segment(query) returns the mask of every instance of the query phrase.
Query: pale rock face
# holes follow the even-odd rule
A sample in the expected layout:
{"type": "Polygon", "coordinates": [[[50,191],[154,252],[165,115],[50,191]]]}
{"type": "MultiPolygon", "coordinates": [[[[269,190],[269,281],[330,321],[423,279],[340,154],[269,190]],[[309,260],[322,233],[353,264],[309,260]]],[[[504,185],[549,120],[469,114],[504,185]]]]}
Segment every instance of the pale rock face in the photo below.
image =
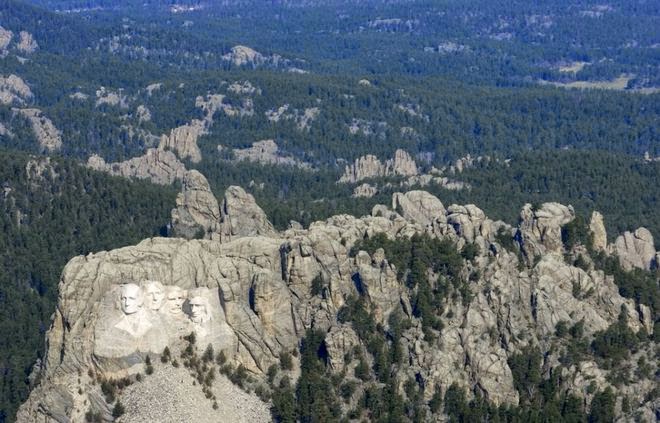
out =
{"type": "Polygon", "coordinates": [[[232,47],[230,52],[222,56],[224,60],[229,61],[235,66],[243,66],[247,65],[256,66],[261,64],[265,62],[266,58],[260,53],[249,47],[238,45],[233,47],[232,47]]]}
{"type": "Polygon", "coordinates": [[[492,241],[493,237],[493,222],[485,216],[484,212],[473,204],[463,206],[459,205],[453,205],[449,206],[448,211],[447,222],[452,225],[458,236],[464,237],[466,241],[472,243],[477,242],[484,251],[487,246],[487,241],[492,241]]]}
{"type": "Polygon", "coordinates": [[[360,345],[360,340],[350,325],[333,326],[327,334],[324,341],[328,354],[328,361],[331,368],[335,371],[340,372],[345,368],[346,364],[344,358],[347,354],[353,351],[354,347],[360,345]]]}
{"type": "Polygon", "coordinates": [[[143,105],[139,105],[136,110],[136,115],[137,117],[140,122],[147,122],[151,121],[151,113],[149,109],[145,106],[143,105]]]}
{"type": "Polygon", "coordinates": [[[393,159],[389,159],[383,164],[376,156],[368,155],[358,158],[353,165],[347,166],[344,173],[338,182],[342,183],[355,183],[368,178],[395,176],[416,176],[419,172],[416,164],[413,158],[406,152],[402,150],[397,150],[393,159]]]}
{"type": "Polygon", "coordinates": [[[197,144],[197,139],[206,133],[206,126],[204,122],[200,120],[195,119],[188,124],[172,129],[169,135],[162,135],[160,140],[159,149],[164,150],[175,150],[180,158],[188,158],[194,163],[200,162],[202,157],[201,152],[197,144]]]}
{"type": "Polygon", "coordinates": [[[434,196],[425,191],[410,191],[404,194],[402,193],[394,193],[392,199],[392,209],[399,212],[404,219],[418,223],[424,226],[429,225],[433,222],[438,221],[443,223],[447,221],[446,216],[447,213],[442,203],[434,196]]]}
{"type": "Polygon", "coordinates": [[[61,133],[54,125],[50,119],[43,115],[42,111],[38,109],[12,109],[27,118],[42,149],[49,152],[58,151],[62,146],[62,142],[61,133]]]}
{"type": "Polygon", "coordinates": [[[156,184],[165,185],[169,185],[178,180],[182,180],[186,171],[184,164],[180,162],[172,152],[155,149],[148,149],[144,155],[121,162],[115,163],[106,163],[99,155],[93,155],[88,159],[87,166],[95,170],[105,172],[116,176],[120,176],[128,178],[147,179],[156,184]]]}
{"type": "Polygon", "coordinates": [[[221,206],[221,222],[223,239],[232,239],[236,237],[261,235],[268,236],[274,235],[275,231],[263,210],[259,207],[251,194],[245,192],[242,188],[235,186],[231,186],[226,190],[224,199],[221,206]]]}
{"type": "Polygon", "coordinates": [[[271,164],[309,168],[309,164],[297,160],[291,156],[283,155],[280,151],[278,146],[274,140],[270,139],[254,142],[251,147],[240,149],[233,149],[234,156],[237,161],[247,161],[265,164],[271,164]]]}
{"type": "Polygon", "coordinates": [[[17,49],[22,52],[27,54],[34,53],[38,47],[38,45],[32,34],[26,31],[20,31],[19,35],[20,39],[17,45],[17,49]]]}
{"type": "Polygon", "coordinates": [[[527,258],[531,260],[536,256],[551,253],[561,254],[563,247],[561,233],[561,227],[574,219],[575,215],[572,206],[565,206],[558,203],[543,203],[538,210],[532,210],[531,204],[526,204],[523,208],[520,215],[521,223],[520,221],[519,237],[522,248],[527,258]]]}
{"type": "Polygon", "coordinates": [[[220,212],[218,202],[214,196],[206,179],[201,173],[195,170],[187,171],[183,179],[182,192],[178,194],[176,201],[176,208],[172,210],[172,231],[174,236],[187,238],[189,239],[194,238],[200,230],[204,237],[217,232],[220,219],[220,212]]]}
{"type": "Polygon", "coordinates": [[[654,266],[658,266],[656,259],[656,253],[652,234],[645,228],[641,227],[633,232],[626,232],[617,238],[612,249],[617,255],[621,266],[626,270],[630,270],[634,268],[649,270],[654,266]]]}
{"type": "Polygon", "coordinates": [[[378,193],[378,189],[370,184],[365,183],[355,187],[352,196],[355,198],[370,198],[378,193]]]}
{"type": "Polygon", "coordinates": [[[607,235],[604,223],[602,214],[596,211],[593,211],[591,216],[590,225],[590,230],[593,236],[593,247],[595,251],[606,251],[607,247],[607,235]]]}
{"type": "MultiPolygon", "coordinates": [[[[448,297],[444,305],[443,330],[433,342],[425,336],[419,319],[413,317],[409,293],[382,251],[349,253],[356,242],[381,232],[390,238],[426,234],[464,240],[464,236],[486,237],[482,224],[489,220],[474,206],[452,206],[449,210],[461,235],[459,239],[452,224],[437,221],[442,205],[428,194],[416,192],[398,195],[395,202],[407,200],[415,213],[432,222],[431,227],[377,205],[372,216],[357,218],[343,214],[309,225],[309,229],[293,228],[277,234],[249,194],[237,187],[229,187],[220,208],[221,240],[186,240],[175,238],[151,238],[134,246],[72,258],[63,271],[59,287],[58,305],[47,338],[47,350],[40,382],[18,413],[18,421],[80,421],[90,402],[102,401],[85,375],[89,369],[107,377],[121,377],[141,371],[145,353],[158,354],[166,344],[175,353],[184,346],[179,337],[194,331],[202,341],[196,345],[202,351],[209,343],[225,353],[234,366],[241,364],[257,378],[264,378],[269,366],[278,362],[280,353],[294,349],[308,328],[324,330],[329,367],[335,371],[346,370],[345,354],[361,343],[351,325],[337,323],[337,313],[350,296],[361,295],[383,327],[394,310],[410,317],[412,327],[403,331],[401,345],[405,360],[393,383],[402,384],[410,377],[419,377],[430,397],[437,385],[444,391],[453,383],[478,390],[494,404],[517,404],[519,400],[508,360],[527,346],[537,346],[547,352],[558,322],[565,321],[569,327],[583,320],[586,336],[610,326],[625,308],[627,323],[634,330],[653,330],[651,311],[621,297],[612,278],[599,271],[586,272],[563,262],[561,254],[544,254],[532,269],[519,270],[515,253],[504,250],[493,253],[489,250],[465,267],[477,268],[482,276],[468,285],[473,295],[448,297]],[[128,280],[143,281],[144,303],[128,302],[122,312],[120,285],[128,280]],[[159,309],[151,297],[148,281],[160,281],[165,295],[159,309]],[[323,281],[322,291],[312,294],[312,281],[319,276],[323,281]],[[134,326],[131,317],[140,315],[151,327],[134,326]]],[[[545,249],[550,230],[570,216],[570,209],[552,205],[533,217],[529,231],[540,230],[537,244],[545,249]]],[[[606,370],[581,363],[575,378],[565,383],[576,392],[585,392],[592,379],[605,380],[606,370]]],[[[157,370],[160,386],[180,386],[181,378],[157,370]]],[[[642,400],[654,388],[652,383],[638,385],[634,398],[642,400]]],[[[121,402],[133,405],[141,396],[137,391],[121,402]]]]}
{"type": "Polygon", "coordinates": [[[10,44],[12,40],[13,36],[13,32],[5,29],[6,28],[0,27],[0,51],[2,51],[2,53],[6,55],[7,53],[6,51],[10,44]]]}
{"type": "Polygon", "coordinates": [[[7,77],[0,77],[0,103],[7,105],[15,104],[16,105],[22,105],[24,104],[33,97],[33,95],[28,85],[18,76],[12,74],[7,77]]]}

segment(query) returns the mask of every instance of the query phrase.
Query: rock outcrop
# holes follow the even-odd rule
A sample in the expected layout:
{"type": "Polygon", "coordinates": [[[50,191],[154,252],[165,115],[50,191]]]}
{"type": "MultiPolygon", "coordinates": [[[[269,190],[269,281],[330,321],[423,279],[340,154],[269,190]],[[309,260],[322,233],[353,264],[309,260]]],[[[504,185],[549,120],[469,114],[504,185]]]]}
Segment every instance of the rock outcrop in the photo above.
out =
{"type": "Polygon", "coordinates": [[[394,158],[389,159],[383,164],[376,156],[370,155],[366,155],[355,160],[354,164],[350,166],[346,166],[344,173],[338,182],[343,183],[355,183],[370,178],[397,176],[414,176],[418,175],[418,168],[413,158],[406,152],[398,149],[395,153],[394,158]]]}
{"type": "Polygon", "coordinates": [[[13,74],[12,74],[7,77],[0,77],[0,103],[7,105],[22,105],[24,104],[33,97],[33,95],[28,85],[19,77],[13,74]]]}
{"type": "MultiPolygon", "coordinates": [[[[401,358],[393,378],[393,386],[401,386],[411,378],[423,386],[426,401],[437,387],[443,394],[452,383],[478,393],[494,404],[516,404],[520,401],[509,359],[530,346],[544,353],[544,374],[568,372],[558,382],[563,392],[587,393],[593,380],[597,380],[599,389],[610,386],[618,396],[625,395],[642,410],[653,409],[652,383],[638,382],[621,388],[609,385],[613,371],[585,361],[571,370],[559,362],[563,341],[555,335],[560,324],[568,328],[581,324],[583,335],[588,338],[622,320],[633,332],[654,330],[649,308],[620,296],[613,279],[599,270],[583,270],[564,262],[560,230],[573,216],[572,208],[550,202],[535,210],[525,205],[517,235],[525,254],[539,257],[533,263],[520,263],[517,254],[498,245],[493,234],[499,226],[512,233],[512,228],[491,220],[475,205],[445,207],[440,200],[422,191],[394,194],[391,209],[384,205],[375,206],[372,215],[359,218],[342,214],[310,225],[307,230],[295,224],[285,232],[276,232],[252,196],[238,187],[229,187],[219,206],[202,175],[195,171],[187,173],[173,216],[191,228],[198,225],[211,232],[208,240],[187,240],[179,238],[152,238],[133,246],[72,259],[62,272],[57,309],[47,337],[48,349],[38,385],[18,413],[18,422],[83,421],[87,409],[110,412],[92,375],[116,379],[144,370],[146,353],[156,356],[165,343],[177,358],[185,346],[180,336],[195,331],[199,353],[209,344],[224,354],[231,365],[242,365],[256,380],[264,380],[269,367],[279,362],[281,353],[293,351],[308,328],[325,331],[323,346],[329,368],[336,375],[356,367],[355,351],[367,351],[355,325],[341,323],[337,313],[355,298],[361,298],[380,328],[388,328],[395,314],[409,323],[400,333],[401,358]],[[357,243],[378,233],[392,240],[419,234],[451,240],[458,249],[473,243],[483,247],[461,265],[462,290],[450,290],[437,311],[443,330],[428,329],[414,311],[415,292],[406,284],[381,247],[372,252],[353,250],[357,243]],[[140,292],[149,293],[145,301],[137,300],[140,292]]],[[[179,384],[183,376],[171,370],[158,371],[159,385],[179,384]]],[[[121,400],[127,404],[144,404],[139,388],[121,400]]],[[[429,268],[429,284],[445,280],[429,268]]]]}
{"type": "Polygon", "coordinates": [[[59,150],[62,146],[62,142],[61,131],[57,129],[51,120],[45,116],[41,110],[32,108],[27,109],[13,109],[13,111],[18,113],[25,117],[29,122],[34,133],[43,151],[51,152],[59,150]]]}
{"type": "Polygon", "coordinates": [[[597,211],[593,211],[591,216],[590,223],[589,227],[593,238],[593,247],[595,251],[607,251],[607,235],[602,214],[597,211]]]}
{"type": "Polygon", "coordinates": [[[233,65],[239,67],[248,67],[255,68],[264,65],[270,65],[274,66],[285,65],[290,61],[284,59],[279,55],[275,54],[271,55],[265,55],[249,47],[241,45],[236,45],[230,49],[230,52],[222,56],[222,59],[229,62],[233,65]]]}
{"type": "MultiPolygon", "coordinates": [[[[271,139],[253,142],[251,147],[240,149],[233,149],[234,159],[238,161],[248,161],[263,164],[269,164],[289,166],[296,166],[306,168],[310,168],[309,164],[298,160],[294,157],[288,155],[282,154],[276,142],[271,139]]],[[[219,146],[220,152],[224,147],[219,146]]]]}
{"type": "Polygon", "coordinates": [[[105,172],[116,176],[120,176],[128,178],[147,179],[154,183],[162,185],[171,185],[174,181],[183,179],[186,169],[184,164],[180,162],[172,152],[155,149],[148,149],[144,155],[121,162],[111,163],[106,163],[103,158],[97,155],[93,155],[88,159],[87,166],[95,170],[105,172]]]}
{"type": "Polygon", "coordinates": [[[632,232],[626,232],[618,237],[610,250],[616,254],[622,267],[626,270],[630,270],[634,268],[649,270],[653,267],[658,265],[656,258],[656,254],[653,236],[647,229],[642,227],[632,232]]]}
{"type": "Polygon", "coordinates": [[[520,215],[520,228],[518,234],[518,239],[525,256],[530,259],[548,253],[561,253],[563,245],[562,242],[561,227],[574,219],[575,213],[571,206],[565,206],[558,203],[545,203],[536,209],[530,204],[525,204],[520,215]]]}
{"type": "Polygon", "coordinates": [[[182,192],[178,196],[176,202],[176,208],[172,210],[172,218],[171,223],[172,235],[188,239],[209,239],[223,241],[249,236],[274,236],[276,232],[264,212],[256,203],[253,196],[244,191],[241,187],[233,186],[228,187],[220,205],[214,196],[205,177],[195,169],[187,172],[183,180],[182,192]]]}
{"type": "Polygon", "coordinates": [[[221,204],[221,232],[223,239],[232,239],[237,237],[254,236],[260,235],[265,236],[273,236],[275,233],[273,226],[268,219],[265,213],[257,204],[253,196],[237,186],[230,186],[225,192],[224,198],[221,204]]]}
{"type": "Polygon", "coordinates": [[[183,159],[188,158],[191,162],[196,163],[200,162],[202,158],[200,149],[197,144],[198,138],[206,133],[206,125],[203,121],[195,119],[188,124],[180,126],[171,130],[169,135],[162,135],[159,147],[162,150],[171,150],[176,152],[179,157],[183,159]]]}
{"type": "Polygon", "coordinates": [[[176,201],[176,208],[172,210],[172,232],[174,236],[190,239],[207,237],[211,239],[217,234],[219,222],[221,217],[218,202],[211,190],[207,180],[201,173],[195,170],[191,170],[186,173],[183,179],[182,188],[182,192],[178,194],[176,201]]]}
{"type": "Polygon", "coordinates": [[[19,36],[19,41],[16,47],[20,52],[28,54],[34,53],[38,47],[38,44],[34,38],[33,35],[26,31],[20,31],[19,36]]]}

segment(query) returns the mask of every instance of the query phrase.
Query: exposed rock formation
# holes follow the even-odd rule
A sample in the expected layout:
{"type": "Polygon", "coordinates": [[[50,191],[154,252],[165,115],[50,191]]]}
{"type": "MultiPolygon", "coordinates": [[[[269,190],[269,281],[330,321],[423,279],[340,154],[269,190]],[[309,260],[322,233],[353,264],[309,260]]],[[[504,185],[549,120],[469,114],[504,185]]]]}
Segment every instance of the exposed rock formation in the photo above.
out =
{"type": "MultiPolygon", "coordinates": [[[[18,35],[18,41],[17,39],[13,46],[19,53],[26,54],[34,53],[38,47],[38,45],[32,34],[26,31],[20,31],[18,35]]],[[[12,41],[15,40],[14,33],[0,26],[0,57],[6,57],[9,53],[12,41]]]]}
{"type": "Polygon", "coordinates": [[[213,239],[213,234],[217,233],[220,220],[220,212],[218,202],[214,196],[206,179],[201,173],[195,170],[187,171],[183,179],[182,192],[178,194],[176,201],[176,208],[172,210],[172,230],[174,236],[188,239],[209,237],[213,239]]]}
{"type": "Polygon", "coordinates": [[[205,177],[197,171],[193,170],[186,173],[183,183],[182,191],[177,198],[177,207],[172,210],[171,228],[174,236],[190,239],[199,238],[226,241],[240,237],[261,235],[274,237],[275,231],[264,212],[256,203],[253,196],[245,192],[241,187],[231,186],[225,191],[225,195],[220,207],[205,177]]]}
{"type": "Polygon", "coordinates": [[[654,245],[654,240],[652,234],[644,227],[636,229],[633,233],[627,232],[617,238],[613,246],[612,251],[618,256],[620,264],[624,269],[629,270],[636,268],[648,270],[657,265],[656,258],[656,253],[654,245]]]}
{"type": "Polygon", "coordinates": [[[353,192],[352,197],[357,198],[370,198],[378,193],[378,189],[370,184],[365,183],[356,187],[353,192]]]}
{"type": "Polygon", "coordinates": [[[443,223],[446,222],[446,211],[442,203],[434,196],[425,191],[411,191],[404,194],[400,193],[395,193],[392,198],[392,209],[398,212],[404,219],[418,223],[424,226],[428,225],[437,220],[443,223]]]}
{"type": "Polygon", "coordinates": [[[537,209],[533,209],[532,204],[525,204],[520,215],[521,220],[518,239],[521,244],[522,249],[528,259],[532,259],[537,256],[549,253],[561,253],[562,247],[561,227],[574,219],[575,215],[572,206],[565,206],[558,203],[544,203],[537,209]]]}
{"type": "Polygon", "coordinates": [[[44,116],[41,110],[37,109],[13,109],[14,112],[17,112],[27,118],[40,145],[44,151],[52,152],[60,149],[62,145],[61,133],[54,125],[51,120],[44,116]]]}
{"type": "Polygon", "coordinates": [[[278,146],[274,140],[271,139],[254,142],[251,147],[240,149],[233,149],[234,158],[238,161],[247,161],[265,164],[271,164],[291,166],[297,166],[307,168],[311,166],[307,163],[302,162],[291,156],[288,156],[281,153],[278,146]]]}
{"type": "Polygon", "coordinates": [[[197,144],[197,139],[202,135],[206,133],[206,126],[203,121],[195,119],[188,124],[180,126],[171,130],[169,135],[162,135],[159,147],[162,150],[171,150],[176,151],[178,156],[183,159],[188,158],[194,163],[200,162],[202,157],[201,152],[197,144]]]}
{"type": "Polygon", "coordinates": [[[176,180],[181,180],[186,172],[184,164],[180,162],[172,152],[155,149],[148,149],[145,155],[127,160],[127,161],[115,163],[106,163],[99,155],[93,155],[88,159],[87,166],[93,169],[115,175],[129,178],[148,179],[154,183],[164,185],[172,184],[176,180]]]}
{"type": "Polygon", "coordinates": [[[38,47],[38,45],[32,34],[26,31],[20,31],[19,35],[20,39],[16,47],[20,52],[29,54],[34,52],[38,47]]]}
{"type": "Polygon", "coordinates": [[[390,159],[383,163],[375,156],[371,155],[366,155],[355,160],[354,164],[350,166],[346,166],[344,173],[338,182],[343,183],[355,183],[370,178],[394,176],[414,176],[418,174],[418,168],[413,158],[406,152],[402,150],[397,150],[393,159],[390,159]]]}
{"type": "Polygon", "coordinates": [[[593,237],[593,247],[595,251],[606,251],[607,247],[607,235],[604,223],[602,214],[596,211],[593,211],[591,216],[590,225],[590,230],[593,237]]]}
{"type": "MultiPolygon", "coordinates": [[[[599,389],[608,386],[612,371],[586,361],[570,371],[559,362],[557,327],[561,321],[566,327],[581,324],[586,338],[622,319],[634,331],[653,329],[653,321],[647,317],[649,310],[621,297],[612,278],[597,270],[585,271],[564,262],[559,228],[573,218],[572,208],[549,202],[537,210],[524,207],[519,231],[524,252],[541,256],[532,264],[520,264],[517,255],[498,246],[493,239],[494,229],[504,224],[490,221],[478,207],[453,205],[445,209],[440,200],[422,191],[394,194],[392,210],[384,205],[375,206],[372,215],[360,218],[344,215],[277,233],[249,194],[237,187],[229,187],[219,209],[219,237],[214,240],[186,240],[178,238],[152,238],[130,247],[73,258],[64,269],[59,288],[58,307],[48,334],[48,348],[40,383],[19,412],[18,421],[81,421],[89,406],[108,411],[98,388],[87,375],[88,371],[112,378],[140,372],[144,367],[144,351],[153,351],[164,338],[176,356],[183,347],[176,334],[191,330],[227,353],[230,363],[243,365],[255,378],[264,378],[268,368],[279,361],[280,354],[296,348],[307,327],[325,331],[324,345],[331,371],[338,373],[356,364],[347,353],[365,345],[352,325],[339,323],[336,315],[350,297],[362,297],[378,324],[386,328],[394,311],[410,322],[401,334],[400,346],[403,357],[393,377],[393,386],[402,386],[409,379],[418,380],[428,397],[438,387],[443,394],[452,383],[477,391],[494,404],[516,404],[520,401],[508,360],[528,346],[537,347],[545,354],[544,373],[569,371],[558,382],[562,389],[585,394],[593,380],[597,380],[599,389]],[[350,252],[357,242],[381,232],[391,239],[421,234],[449,239],[460,249],[472,242],[482,245],[474,259],[461,261],[466,284],[463,292],[455,291],[443,300],[441,316],[443,327],[433,338],[413,312],[413,292],[398,276],[383,250],[350,252]],[[142,287],[153,286],[167,293],[167,307],[157,292],[148,303],[138,299],[138,286],[123,285],[130,281],[142,282],[142,287]],[[129,324],[136,313],[143,313],[147,322],[162,329],[161,338],[139,338],[133,334],[147,332],[152,328],[129,324]],[[100,340],[109,333],[114,333],[119,347],[100,340]],[[116,337],[118,328],[132,336],[116,337]],[[114,347],[109,353],[97,345],[114,347]],[[478,276],[467,282],[468,272],[478,276]],[[115,304],[120,294],[121,306],[115,304]]],[[[205,179],[195,171],[186,176],[176,212],[181,220],[215,223],[218,212],[205,179]]],[[[652,383],[640,382],[623,387],[612,386],[617,396],[626,395],[641,409],[653,408],[652,383]]],[[[179,384],[181,375],[164,371],[158,375],[160,385],[179,384]]],[[[139,390],[133,390],[124,403],[143,404],[139,390]]],[[[439,277],[429,270],[431,282],[439,277]]]]}
{"type": "Polygon", "coordinates": [[[270,65],[274,66],[285,65],[290,61],[284,59],[279,55],[275,54],[271,55],[265,55],[247,46],[238,45],[231,48],[229,53],[222,56],[222,59],[231,63],[232,65],[240,67],[246,66],[254,68],[263,65],[270,65]]]}
{"type": "Polygon", "coordinates": [[[12,40],[13,36],[13,32],[6,29],[0,26],[0,50],[5,56],[8,52],[6,51],[10,44],[12,40]]]}
{"type": "Polygon", "coordinates": [[[33,97],[33,95],[28,85],[19,77],[13,74],[12,74],[7,77],[0,77],[0,103],[7,105],[22,105],[24,104],[33,97]]]}
{"type": "Polygon", "coordinates": [[[264,236],[272,236],[276,233],[265,213],[257,204],[253,196],[237,186],[231,186],[225,191],[225,195],[221,205],[221,229],[223,239],[231,239],[239,237],[263,235],[264,236]]]}

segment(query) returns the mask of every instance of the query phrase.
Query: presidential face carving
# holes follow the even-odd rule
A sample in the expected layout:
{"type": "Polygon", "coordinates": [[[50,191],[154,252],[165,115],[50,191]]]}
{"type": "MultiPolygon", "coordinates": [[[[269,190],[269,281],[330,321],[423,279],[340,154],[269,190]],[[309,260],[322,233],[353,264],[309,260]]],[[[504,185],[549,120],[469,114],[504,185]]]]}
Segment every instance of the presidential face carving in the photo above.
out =
{"type": "Polygon", "coordinates": [[[124,314],[128,315],[133,314],[140,310],[143,304],[144,299],[140,288],[138,285],[131,283],[121,286],[121,298],[120,296],[121,303],[121,308],[124,314]]]}
{"type": "Polygon", "coordinates": [[[184,290],[177,286],[172,286],[168,291],[167,297],[168,301],[168,310],[171,314],[175,315],[179,315],[183,313],[183,304],[186,298],[186,294],[184,290]]]}
{"type": "Polygon", "coordinates": [[[209,303],[204,297],[196,296],[191,298],[189,302],[191,314],[191,320],[195,323],[203,323],[211,320],[210,310],[209,303]]]}
{"type": "Polygon", "coordinates": [[[165,299],[165,295],[163,286],[160,282],[156,281],[145,281],[144,286],[145,295],[147,304],[150,309],[156,311],[160,310],[165,299]]]}

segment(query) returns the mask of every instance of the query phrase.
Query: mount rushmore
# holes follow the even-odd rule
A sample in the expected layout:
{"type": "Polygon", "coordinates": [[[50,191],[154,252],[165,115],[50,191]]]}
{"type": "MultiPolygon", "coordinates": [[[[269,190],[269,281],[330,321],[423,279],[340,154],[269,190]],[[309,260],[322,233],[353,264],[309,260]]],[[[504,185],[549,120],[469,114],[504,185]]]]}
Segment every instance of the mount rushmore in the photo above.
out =
{"type": "MultiPolygon", "coordinates": [[[[652,417],[660,404],[651,394],[653,382],[645,378],[628,385],[614,386],[607,377],[612,372],[591,359],[563,367],[555,335],[558,325],[581,325],[587,338],[621,321],[634,333],[654,333],[652,309],[620,295],[613,277],[594,267],[582,245],[569,250],[562,242],[561,228],[576,217],[572,208],[555,203],[524,207],[518,227],[490,219],[475,205],[445,207],[439,199],[421,190],[394,194],[391,207],[378,204],[367,217],[339,215],[303,228],[296,224],[286,231],[276,232],[250,194],[232,186],[219,206],[202,175],[192,170],[173,211],[172,232],[188,238],[199,236],[207,239],[151,238],[133,246],[76,257],[67,264],[61,276],[58,307],[47,335],[47,355],[34,373],[35,388],[17,415],[20,422],[82,422],[91,410],[112,421],[111,405],[106,402],[97,381],[135,377],[145,371],[145,362],[170,351],[175,358],[186,348],[185,337],[194,332],[199,354],[210,344],[215,352],[222,351],[228,363],[241,368],[255,381],[266,381],[269,368],[280,363],[280,357],[296,349],[309,327],[325,332],[324,347],[332,373],[351,375],[356,364],[349,353],[363,343],[352,326],[339,320],[338,313],[355,295],[363,298],[379,325],[386,328],[392,313],[400,313],[411,322],[399,341],[405,358],[395,374],[398,386],[411,377],[423,381],[428,401],[436,388],[444,392],[451,384],[479,392],[491,403],[517,405],[520,399],[508,359],[531,346],[544,352],[543,372],[561,372],[563,389],[589,401],[593,398],[592,381],[615,390],[618,414],[625,396],[641,416],[652,417]],[[380,234],[394,241],[419,235],[448,240],[459,250],[479,246],[473,259],[462,261],[461,272],[467,291],[446,297],[440,312],[444,327],[431,338],[413,312],[413,293],[399,278],[398,271],[381,248],[371,253],[352,249],[360,242],[380,234]],[[589,262],[579,268],[568,258],[580,254],[589,262]]],[[[637,241],[608,244],[601,217],[595,213],[590,231],[607,255],[618,256],[623,263],[656,266],[657,259],[652,240],[632,237],[637,241]]],[[[186,418],[209,419],[194,413],[213,413],[209,404],[186,410],[186,418]]],[[[159,386],[189,383],[161,371],[159,386]]],[[[162,416],[156,412],[148,417],[175,422],[184,415],[162,416]]],[[[299,358],[294,355],[290,377],[299,376],[299,358]]],[[[134,399],[142,395],[139,386],[130,391],[134,399]]]]}

